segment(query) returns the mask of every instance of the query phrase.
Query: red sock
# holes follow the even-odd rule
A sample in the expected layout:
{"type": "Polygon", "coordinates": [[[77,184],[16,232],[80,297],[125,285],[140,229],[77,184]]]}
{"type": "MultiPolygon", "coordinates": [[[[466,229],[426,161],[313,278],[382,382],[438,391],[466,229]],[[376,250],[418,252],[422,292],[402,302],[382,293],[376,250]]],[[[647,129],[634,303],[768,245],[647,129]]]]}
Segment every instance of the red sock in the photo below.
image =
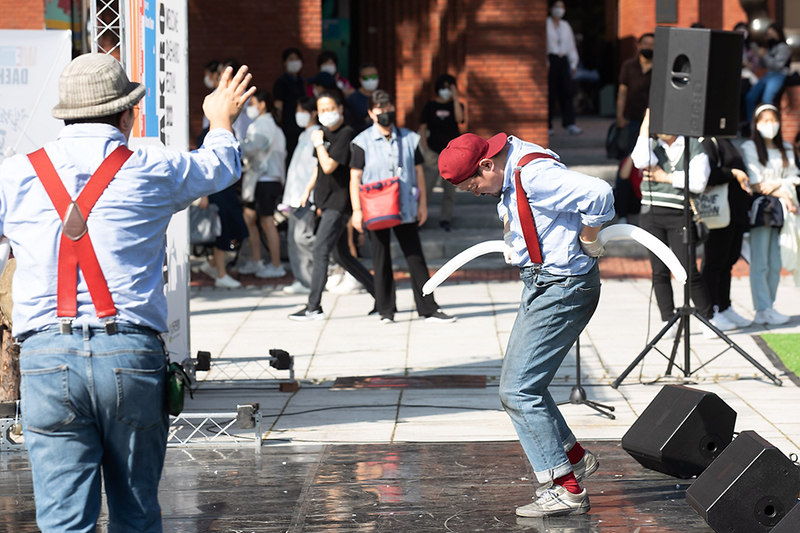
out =
{"type": "Polygon", "coordinates": [[[566,452],[569,460],[572,465],[577,464],[583,457],[585,453],[584,448],[580,444],[576,442],[570,450],[566,452]]]}
{"type": "Polygon", "coordinates": [[[571,472],[567,475],[559,478],[553,479],[553,484],[560,485],[567,489],[570,493],[575,494],[580,494],[582,491],[573,472],[571,472]]]}

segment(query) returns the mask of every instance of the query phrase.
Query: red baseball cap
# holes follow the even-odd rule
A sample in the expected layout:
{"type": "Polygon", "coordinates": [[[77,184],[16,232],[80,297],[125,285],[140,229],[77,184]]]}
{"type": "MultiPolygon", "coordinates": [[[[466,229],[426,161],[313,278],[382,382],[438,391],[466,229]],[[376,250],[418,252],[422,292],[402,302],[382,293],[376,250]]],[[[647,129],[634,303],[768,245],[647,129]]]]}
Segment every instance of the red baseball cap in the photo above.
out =
{"type": "Polygon", "coordinates": [[[455,185],[469,178],[475,174],[481,160],[493,157],[502,150],[507,142],[507,134],[499,133],[487,140],[469,132],[453,139],[441,153],[438,162],[440,175],[449,182],[455,185]]]}

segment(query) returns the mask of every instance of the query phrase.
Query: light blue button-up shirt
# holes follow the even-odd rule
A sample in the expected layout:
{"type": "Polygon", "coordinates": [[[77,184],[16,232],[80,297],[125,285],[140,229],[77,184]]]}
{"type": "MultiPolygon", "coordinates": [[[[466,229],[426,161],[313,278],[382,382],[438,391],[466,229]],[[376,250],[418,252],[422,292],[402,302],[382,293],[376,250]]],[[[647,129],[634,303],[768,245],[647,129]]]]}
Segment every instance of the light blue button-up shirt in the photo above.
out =
{"type": "MultiPolygon", "coordinates": [[[[241,174],[241,160],[239,144],[231,133],[223,129],[214,129],[207,134],[202,148],[189,154],[154,146],[139,147],[122,167],[89,214],[87,221],[89,235],[118,313],[117,321],[153,328],[161,332],[167,331],[167,312],[162,270],[166,246],[166,229],[172,215],[184,209],[195,199],[224,189],[234,183],[241,174]]],[[[9,238],[17,263],[13,284],[13,335],[18,336],[27,332],[41,330],[56,324],[58,250],[61,234],[61,220],[26,155],[17,155],[5,160],[0,167],[0,232],[9,238]]],[[[126,144],[126,138],[117,128],[102,124],[76,124],[64,128],[56,141],[46,144],[45,149],[67,190],[74,200],[103,160],[121,144],[126,144]]],[[[74,324],[100,326],[85,280],[79,270],[78,287],[78,316],[74,324]]]]}
{"type": "MultiPolygon", "coordinates": [[[[614,218],[614,201],[612,188],[604,180],[568,170],[560,160],[537,159],[522,168],[521,179],[533,214],[542,253],[542,268],[550,273],[558,275],[579,275],[588,273],[597,260],[584,254],[578,242],[578,238],[583,226],[597,227],[614,218]]],[[[542,152],[558,157],[555,153],[540,146],[509,136],[509,151],[505,169],[501,201],[497,205],[501,221],[507,213],[510,221],[512,234],[512,264],[522,267],[532,266],[522,232],[517,209],[514,170],[522,156],[534,152],[542,152]]]]}

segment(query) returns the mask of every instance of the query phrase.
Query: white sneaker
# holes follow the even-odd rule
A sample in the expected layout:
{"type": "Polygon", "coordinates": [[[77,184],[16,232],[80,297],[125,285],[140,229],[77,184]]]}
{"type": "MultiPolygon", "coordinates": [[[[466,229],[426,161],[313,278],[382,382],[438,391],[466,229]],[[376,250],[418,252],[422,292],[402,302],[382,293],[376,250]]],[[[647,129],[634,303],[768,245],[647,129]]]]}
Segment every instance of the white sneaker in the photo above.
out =
{"type": "Polygon", "coordinates": [[[572,494],[567,489],[560,485],[552,485],[543,491],[543,492],[533,503],[516,508],[516,515],[524,517],[563,516],[584,514],[588,512],[591,508],[587,492],[584,488],[580,494],[572,494]]]}
{"type": "Polygon", "coordinates": [[[231,277],[231,276],[227,274],[223,277],[215,280],[215,286],[219,288],[234,289],[239,288],[242,286],[240,282],[231,277]]]}
{"type": "Polygon", "coordinates": [[[329,291],[342,282],[346,273],[342,267],[336,264],[333,268],[329,267],[328,273],[328,277],[325,288],[329,291]]]}
{"type": "Polygon", "coordinates": [[[275,266],[270,263],[261,268],[255,273],[256,277],[264,279],[265,278],[278,278],[282,277],[286,275],[286,270],[281,266],[275,266]]]}
{"type": "Polygon", "coordinates": [[[347,294],[358,293],[363,289],[363,285],[359,282],[348,272],[344,276],[341,282],[329,289],[330,292],[336,294],[347,294]]]}
{"type": "MultiPolygon", "coordinates": [[[[713,339],[717,337],[716,333],[712,330],[704,323],[700,322],[699,324],[699,328],[702,334],[705,339],[713,339]]],[[[717,329],[722,329],[721,327],[717,329]]]]}
{"type": "Polygon", "coordinates": [[[722,331],[727,331],[732,330],[737,328],[737,324],[729,320],[724,314],[720,313],[715,309],[713,316],[710,321],[716,328],[722,331]]]}
{"type": "Polygon", "coordinates": [[[771,308],[758,311],[757,310],[754,321],[756,324],[775,325],[781,325],[785,324],[790,320],[788,316],[779,313],[771,308]]]}
{"type": "Polygon", "coordinates": [[[752,321],[748,319],[743,317],[734,311],[733,307],[729,307],[720,313],[729,321],[733,323],[742,328],[750,326],[752,323],[752,321]]]}
{"type": "MultiPolygon", "coordinates": [[[[664,336],[663,335],[662,340],[671,340],[675,338],[677,333],[678,328],[680,321],[676,321],[666,332],[664,336]]],[[[663,323],[666,325],[667,321],[663,323]]]]}
{"type": "Polygon", "coordinates": [[[286,294],[296,294],[305,295],[310,293],[310,289],[302,284],[299,280],[295,280],[291,285],[284,287],[283,292],[286,294]]]}
{"type": "Polygon", "coordinates": [[[204,261],[199,268],[200,272],[204,273],[213,279],[217,279],[218,273],[216,268],[206,261],[204,261]]]}
{"type": "Polygon", "coordinates": [[[574,124],[570,124],[572,125],[567,126],[566,131],[565,129],[567,135],[570,135],[574,136],[579,135],[583,133],[583,130],[579,127],[574,124]]]}
{"type": "MultiPolygon", "coordinates": [[[[589,477],[599,469],[599,461],[595,455],[586,449],[584,455],[578,463],[572,465],[576,480],[580,483],[585,479],[589,477]]],[[[553,485],[552,481],[536,489],[536,498],[540,497],[545,491],[553,485]]]]}
{"type": "Polygon", "coordinates": [[[259,261],[255,262],[250,259],[248,259],[245,264],[241,266],[237,269],[240,274],[254,274],[264,267],[263,261],[259,261]]]}

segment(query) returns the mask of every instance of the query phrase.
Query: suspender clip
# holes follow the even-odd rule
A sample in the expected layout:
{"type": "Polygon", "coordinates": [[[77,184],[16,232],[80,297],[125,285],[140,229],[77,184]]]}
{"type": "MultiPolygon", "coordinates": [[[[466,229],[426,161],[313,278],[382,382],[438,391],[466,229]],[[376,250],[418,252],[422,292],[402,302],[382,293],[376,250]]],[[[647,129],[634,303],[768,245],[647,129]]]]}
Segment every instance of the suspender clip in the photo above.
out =
{"type": "Polygon", "coordinates": [[[117,332],[117,325],[114,317],[109,317],[104,319],[104,330],[107,335],[115,335],[117,332]]]}
{"type": "Polygon", "coordinates": [[[58,319],[60,323],[59,328],[59,334],[64,335],[72,335],[72,323],[75,317],[63,317],[58,319]]]}

